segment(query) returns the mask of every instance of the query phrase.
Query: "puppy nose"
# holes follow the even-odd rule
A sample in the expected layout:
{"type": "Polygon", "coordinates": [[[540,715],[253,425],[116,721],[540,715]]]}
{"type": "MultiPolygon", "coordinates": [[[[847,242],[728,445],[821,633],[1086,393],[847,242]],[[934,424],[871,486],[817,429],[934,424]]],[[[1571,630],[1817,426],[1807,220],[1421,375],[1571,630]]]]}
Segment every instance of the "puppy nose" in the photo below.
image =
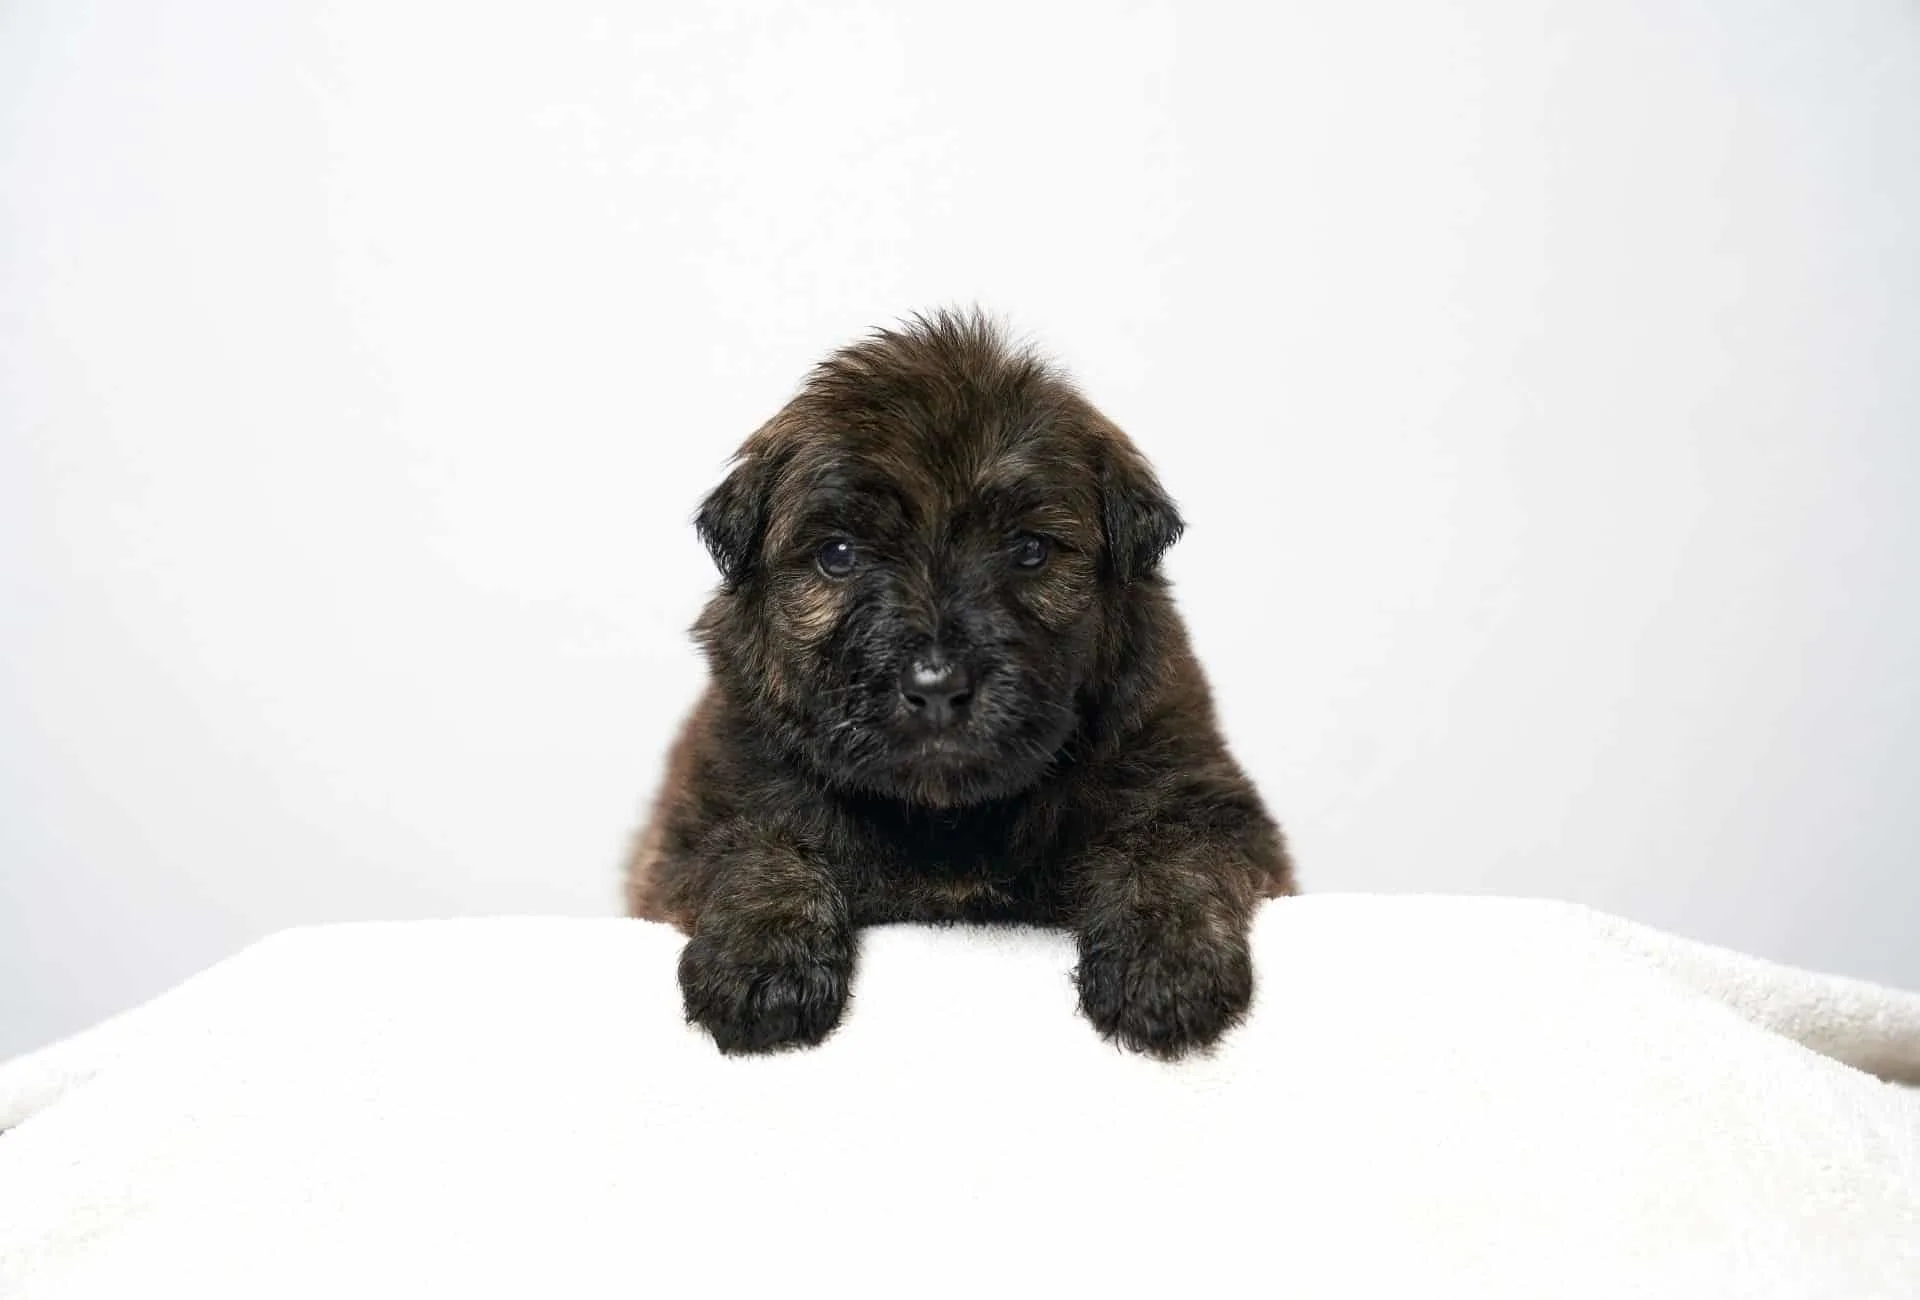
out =
{"type": "Polygon", "coordinates": [[[971,698],[971,675],[965,665],[936,651],[928,654],[910,656],[901,671],[900,691],[913,710],[938,727],[949,725],[963,716],[971,698]]]}

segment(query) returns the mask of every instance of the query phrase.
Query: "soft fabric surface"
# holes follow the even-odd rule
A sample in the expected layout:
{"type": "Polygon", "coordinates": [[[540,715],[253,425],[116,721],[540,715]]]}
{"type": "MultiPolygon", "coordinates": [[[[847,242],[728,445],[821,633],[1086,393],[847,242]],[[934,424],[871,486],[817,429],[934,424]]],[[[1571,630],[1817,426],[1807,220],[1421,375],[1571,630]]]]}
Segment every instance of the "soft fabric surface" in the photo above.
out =
{"type": "Polygon", "coordinates": [[[1254,1017],[1211,1059],[1169,1066],[1117,1053],[1075,1016],[1067,938],[1040,932],[890,929],[867,934],[850,1018],[822,1049],[768,1059],[723,1059],[678,1016],[674,933],[641,922],[520,919],[325,927],[272,938],[129,1014],[0,1071],[0,1291],[12,1300],[76,1297],[830,1295],[1335,1295],[1920,1297],[1920,1094],[1861,1072],[1920,1079],[1920,997],[1761,963],[1568,906],[1520,901],[1318,896],[1268,905],[1256,934],[1261,987],[1254,1017]]]}

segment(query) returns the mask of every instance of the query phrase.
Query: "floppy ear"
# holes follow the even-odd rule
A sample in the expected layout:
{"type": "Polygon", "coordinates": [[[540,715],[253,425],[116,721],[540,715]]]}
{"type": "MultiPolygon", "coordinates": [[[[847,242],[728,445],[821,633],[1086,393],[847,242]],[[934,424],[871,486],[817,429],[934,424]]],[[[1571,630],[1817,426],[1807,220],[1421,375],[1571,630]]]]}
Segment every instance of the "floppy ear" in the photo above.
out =
{"type": "Polygon", "coordinates": [[[1107,446],[1102,471],[1103,521],[1110,563],[1123,584],[1153,572],[1165,552],[1184,532],[1185,522],[1146,461],[1122,436],[1117,435],[1107,446]]]}
{"type": "Polygon", "coordinates": [[[727,587],[734,587],[751,571],[768,523],[772,474],[766,452],[748,448],[738,456],[730,473],[704,500],[695,518],[695,530],[711,555],[727,587]]]}

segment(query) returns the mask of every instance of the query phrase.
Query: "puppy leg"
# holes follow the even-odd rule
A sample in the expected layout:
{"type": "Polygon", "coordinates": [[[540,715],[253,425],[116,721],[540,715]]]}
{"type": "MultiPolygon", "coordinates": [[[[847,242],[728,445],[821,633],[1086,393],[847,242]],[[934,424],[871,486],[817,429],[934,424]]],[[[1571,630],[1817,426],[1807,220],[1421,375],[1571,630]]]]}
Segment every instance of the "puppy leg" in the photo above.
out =
{"type": "Polygon", "coordinates": [[[1261,849],[1244,838],[1207,828],[1182,829],[1163,825],[1130,834],[1096,849],[1079,864],[1075,923],[1079,960],[1075,976],[1083,1011],[1102,1036],[1135,1050],[1168,1060],[1209,1047],[1247,1013],[1255,989],[1248,934],[1251,912],[1259,894],[1261,849]]]}
{"type": "Polygon", "coordinates": [[[854,964],[855,940],[843,891],[824,868],[788,847],[762,844],[737,848],[717,861],[677,969],[688,1020],[708,1030],[723,1053],[752,1053],[820,1043],[841,1020],[854,964]]]}

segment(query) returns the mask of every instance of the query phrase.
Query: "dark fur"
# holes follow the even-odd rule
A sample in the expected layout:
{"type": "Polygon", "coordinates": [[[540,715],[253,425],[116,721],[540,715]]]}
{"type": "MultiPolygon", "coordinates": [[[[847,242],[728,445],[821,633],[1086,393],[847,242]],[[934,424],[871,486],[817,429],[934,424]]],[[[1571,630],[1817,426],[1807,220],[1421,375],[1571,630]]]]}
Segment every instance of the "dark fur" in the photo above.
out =
{"type": "Polygon", "coordinates": [[[892,921],[1026,922],[1072,927],[1078,939],[1080,1004],[1099,1032],[1132,1048],[1169,1058],[1208,1045],[1243,1016],[1254,992],[1247,926],[1258,900],[1294,889],[1283,838],[1218,734],[1209,692],[1157,564],[1184,525],[1134,445],[1045,363],[1010,347],[979,317],[942,314],[877,334],[826,359],[786,407],[749,439],[696,521],[724,579],[695,626],[712,679],[672,750],[665,784],[627,865],[628,910],[689,933],[679,970],[688,1015],[730,1053],[820,1042],[838,1022],[847,997],[859,926],[892,921]],[[900,665],[934,639],[975,666],[976,682],[964,726],[933,736],[901,698],[900,665]],[[842,579],[824,576],[814,557],[831,537],[855,539],[863,563],[842,579]],[[1052,559],[1036,571],[1012,563],[1009,540],[1024,531],[1053,539],[1052,559]]]}

